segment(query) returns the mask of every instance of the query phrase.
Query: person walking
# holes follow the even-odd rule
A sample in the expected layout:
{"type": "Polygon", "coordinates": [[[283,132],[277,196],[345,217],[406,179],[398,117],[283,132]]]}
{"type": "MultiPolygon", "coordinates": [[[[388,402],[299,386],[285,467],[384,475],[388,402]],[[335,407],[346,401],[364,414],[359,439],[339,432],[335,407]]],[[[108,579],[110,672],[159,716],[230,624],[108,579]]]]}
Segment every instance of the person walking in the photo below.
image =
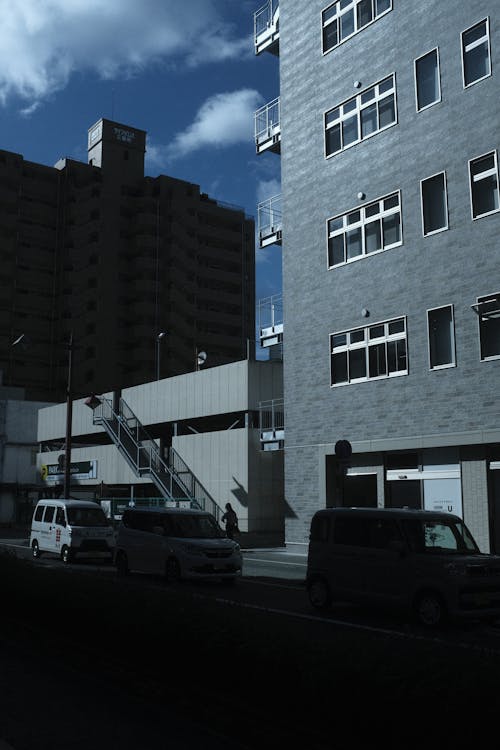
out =
{"type": "Polygon", "coordinates": [[[233,539],[235,533],[239,533],[238,522],[237,515],[229,502],[225,505],[226,511],[222,516],[222,522],[225,522],[226,533],[229,539],[233,539]]]}

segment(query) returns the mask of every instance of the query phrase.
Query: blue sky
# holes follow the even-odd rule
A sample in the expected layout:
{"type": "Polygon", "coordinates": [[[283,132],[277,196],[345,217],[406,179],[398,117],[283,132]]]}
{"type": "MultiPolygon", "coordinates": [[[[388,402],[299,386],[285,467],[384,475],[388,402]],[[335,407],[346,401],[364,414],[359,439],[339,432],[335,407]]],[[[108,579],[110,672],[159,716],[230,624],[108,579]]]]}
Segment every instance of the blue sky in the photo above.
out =
{"type": "MultiPolygon", "coordinates": [[[[279,156],[271,153],[256,156],[253,140],[253,111],[279,95],[278,59],[267,53],[256,57],[253,50],[253,14],[264,0],[105,0],[0,0],[0,148],[22,154],[25,159],[53,166],[62,155],[85,161],[87,129],[102,116],[148,131],[146,173],[152,176],[162,173],[194,182],[214,198],[244,207],[247,213],[256,217],[256,203],[279,192],[280,169],[279,156]]],[[[281,248],[274,246],[257,252],[257,298],[266,297],[281,291],[281,248]]]]}

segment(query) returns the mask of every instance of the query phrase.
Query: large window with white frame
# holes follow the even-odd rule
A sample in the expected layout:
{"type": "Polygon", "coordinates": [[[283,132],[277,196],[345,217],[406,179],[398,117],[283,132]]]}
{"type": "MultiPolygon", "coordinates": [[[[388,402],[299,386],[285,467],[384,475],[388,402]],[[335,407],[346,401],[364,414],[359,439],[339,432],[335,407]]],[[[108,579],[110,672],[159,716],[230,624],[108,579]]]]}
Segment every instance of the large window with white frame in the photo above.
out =
{"type": "Polygon", "coordinates": [[[497,150],[471,160],[469,163],[469,167],[471,202],[472,215],[473,219],[483,217],[500,210],[499,189],[499,182],[497,150]]]}
{"type": "Polygon", "coordinates": [[[396,84],[395,75],[393,74],[325,113],[325,154],[327,158],[395,124],[397,120],[396,93],[396,84]]]}
{"type": "Polygon", "coordinates": [[[376,379],[398,376],[408,374],[406,322],[407,318],[403,317],[343,332],[333,333],[330,336],[331,378],[331,386],[336,386],[376,379]]]}
{"type": "Polygon", "coordinates": [[[455,357],[455,347],[454,324],[453,306],[449,305],[439,308],[432,309],[427,312],[428,324],[429,359],[430,369],[441,369],[455,366],[456,362],[455,357]]]}
{"type": "Polygon", "coordinates": [[[376,20],[381,16],[392,10],[392,0],[338,0],[322,11],[322,31],[323,53],[328,52],[376,20]]]}
{"type": "Polygon", "coordinates": [[[491,75],[491,58],[489,24],[489,17],[481,21],[472,27],[464,31],[461,36],[462,50],[462,59],[463,79],[464,87],[467,87],[478,82],[491,75]]]}
{"type": "Polygon", "coordinates": [[[476,308],[478,313],[480,344],[481,360],[496,359],[500,357],[500,293],[477,298],[476,308]]]}
{"type": "Polygon", "coordinates": [[[414,66],[415,72],[415,81],[416,107],[417,111],[421,111],[441,101],[441,94],[439,64],[439,55],[438,48],[436,48],[426,54],[415,60],[414,66]]]}
{"type": "Polygon", "coordinates": [[[448,229],[448,220],[446,176],[444,171],[421,181],[420,185],[421,191],[422,221],[423,232],[424,236],[443,231],[448,229]]]}
{"type": "Polygon", "coordinates": [[[362,206],[354,209],[344,214],[331,218],[327,222],[328,267],[331,268],[351,262],[365,256],[402,245],[401,197],[399,191],[362,206]]]}

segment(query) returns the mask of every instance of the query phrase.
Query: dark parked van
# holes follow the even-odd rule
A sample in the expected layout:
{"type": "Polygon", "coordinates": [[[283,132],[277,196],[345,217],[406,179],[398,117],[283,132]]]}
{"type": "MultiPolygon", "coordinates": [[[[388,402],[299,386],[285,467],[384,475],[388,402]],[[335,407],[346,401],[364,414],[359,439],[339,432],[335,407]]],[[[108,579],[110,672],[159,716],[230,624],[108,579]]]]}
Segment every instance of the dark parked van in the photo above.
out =
{"type": "Polygon", "coordinates": [[[441,512],[387,509],[338,508],[319,511],[314,515],[311,525],[306,584],[310,602],[316,608],[327,608],[333,600],[374,603],[394,606],[414,615],[422,625],[438,626],[448,618],[500,618],[500,557],[481,553],[469,530],[459,517],[441,512]]]}

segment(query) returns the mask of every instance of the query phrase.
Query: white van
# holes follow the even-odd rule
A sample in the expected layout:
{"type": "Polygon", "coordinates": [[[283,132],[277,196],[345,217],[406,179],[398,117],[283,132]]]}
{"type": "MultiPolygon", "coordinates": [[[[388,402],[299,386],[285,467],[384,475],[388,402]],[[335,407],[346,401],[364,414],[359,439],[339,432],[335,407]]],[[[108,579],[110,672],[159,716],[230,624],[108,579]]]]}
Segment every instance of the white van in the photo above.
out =
{"type": "Polygon", "coordinates": [[[241,575],[242,557],[239,545],[227,537],[212,514],[204,511],[185,509],[155,508],[125,509],[117,533],[115,561],[119,575],[125,575],[131,570],[164,575],[169,582],[175,582],[182,578],[199,579],[220,579],[230,583],[241,575]]]}
{"type": "Polygon", "coordinates": [[[65,563],[71,562],[76,556],[83,558],[96,558],[112,560],[114,552],[114,532],[100,506],[93,502],[63,499],[45,499],[38,502],[32,520],[30,544],[34,558],[39,558],[43,551],[59,555],[65,563]]]}

